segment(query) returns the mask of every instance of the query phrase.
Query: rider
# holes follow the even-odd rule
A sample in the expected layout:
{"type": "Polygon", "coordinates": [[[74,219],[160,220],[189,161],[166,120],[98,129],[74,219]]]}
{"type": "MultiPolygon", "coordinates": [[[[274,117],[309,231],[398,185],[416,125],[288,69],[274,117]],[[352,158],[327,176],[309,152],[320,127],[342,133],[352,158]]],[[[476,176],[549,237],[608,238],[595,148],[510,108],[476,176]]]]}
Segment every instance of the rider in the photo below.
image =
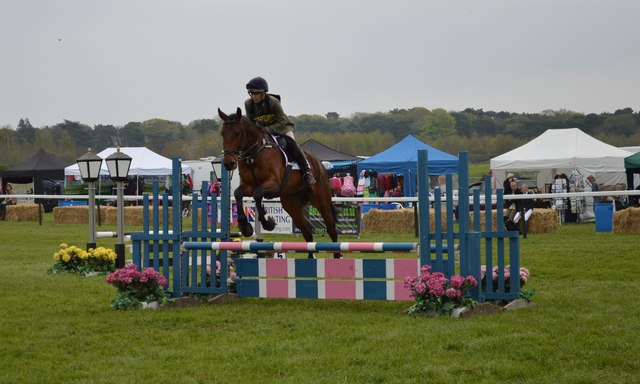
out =
{"type": "Polygon", "coordinates": [[[293,132],[295,125],[284,112],[279,99],[273,95],[267,94],[268,90],[268,85],[266,80],[260,76],[252,79],[247,83],[246,88],[250,96],[244,103],[246,115],[251,121],[268,129],[270,132],[279,134],[284,137],[287,143],[287,148],[298,164],[303,174],[304,182],[309,185],[315,184],[315,180],[308,161],[303,150],[299,148],[295,140],[293,132]]]}

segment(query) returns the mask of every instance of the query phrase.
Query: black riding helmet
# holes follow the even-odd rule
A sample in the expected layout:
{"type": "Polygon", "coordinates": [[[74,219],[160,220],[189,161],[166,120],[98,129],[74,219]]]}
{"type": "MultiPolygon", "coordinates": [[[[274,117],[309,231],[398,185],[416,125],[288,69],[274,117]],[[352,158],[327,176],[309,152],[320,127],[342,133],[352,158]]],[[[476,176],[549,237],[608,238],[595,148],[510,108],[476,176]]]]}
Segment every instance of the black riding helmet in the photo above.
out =
{"type": "Polygon", "coordinates": [[[267,82],[264,78],[260,77],[256,77],[252,79],[247,83],[246,88],[248,92],[268,92],[268,86],[267,82]]]}

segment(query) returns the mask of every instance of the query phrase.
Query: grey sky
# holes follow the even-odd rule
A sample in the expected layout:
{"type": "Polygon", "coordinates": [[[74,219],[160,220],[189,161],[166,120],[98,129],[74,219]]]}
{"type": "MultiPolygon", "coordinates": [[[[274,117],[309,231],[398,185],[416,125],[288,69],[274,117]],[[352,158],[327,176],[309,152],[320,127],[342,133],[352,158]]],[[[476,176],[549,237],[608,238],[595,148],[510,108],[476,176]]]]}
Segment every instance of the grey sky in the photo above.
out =
{"type": "Polygon", "coordinates": [[[53,125],[66,119],[83,123],[121,125],[157,117],[187,123],[195,119],[215,117],[217,106],[230,113],[247,97],[244,86],[250,78],[262,74],[269,82],[271,92],[282,94],[285,111],[290,115],[338,113],[345,118],[356,112],[385,112],[395,108],[421,107],[460,110],[468,107],[511,112],[538,112],[548,109],[566,109],[587,113],[599,113],[629,107],[640,111],[640,51],[638,47],[640,2],[635,0],[542,0],[530,1],[508,0],[313,0],[222,0],[0,0],[0,125],[16,126],[20,118],[29,118],[33,126],[53,125]]]}

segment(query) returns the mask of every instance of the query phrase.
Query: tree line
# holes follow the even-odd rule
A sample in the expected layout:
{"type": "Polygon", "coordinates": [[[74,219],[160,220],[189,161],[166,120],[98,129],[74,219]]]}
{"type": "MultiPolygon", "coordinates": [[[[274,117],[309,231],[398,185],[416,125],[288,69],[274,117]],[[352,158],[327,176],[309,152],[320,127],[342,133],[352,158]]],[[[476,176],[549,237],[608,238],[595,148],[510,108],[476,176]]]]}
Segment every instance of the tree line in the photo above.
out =
{"type": "MultiPolygon", "coordinates": [[[[439,108],[430,110],[422,107],[408,109],[395,109],[387,112],[357,113],[345,118],[333,111],[323,115],[306,115],[290,116],[296,125],[296,139],[300,143],[313,139],[342,152],[355,155],[370,156],[391,146],[410,134],[435,148],[457,155],[461,151],[467,151],[471,162],[483,162],[525,143],[548,129],[569,128],[575,127],[609,144],[616,146],[640,145],[640,113],[628,108],[619,109],[612,113],[587,114],[564,110],[549,110],[534,114],[486,111],[469,108],[462,111],[449,111],[439,108]]],[[[179,122],[155,118],[140,122],[130,122],[123,126],[98,124],[92,127],[77,121],[66,120],[53,126],[33,127],[27,118],[20,119],[16,127],[6,126],[0,128],[0,169],[16,164],[41,148],[62,160],[71,163],[91,147],[95,154],[118,143],[124,147],[144,146],[166,157],[178,156],[185,160],[221,155],[222,144],[219,132],[221,121],[216,117],[195,120],[185,125],[179,122]]]]}

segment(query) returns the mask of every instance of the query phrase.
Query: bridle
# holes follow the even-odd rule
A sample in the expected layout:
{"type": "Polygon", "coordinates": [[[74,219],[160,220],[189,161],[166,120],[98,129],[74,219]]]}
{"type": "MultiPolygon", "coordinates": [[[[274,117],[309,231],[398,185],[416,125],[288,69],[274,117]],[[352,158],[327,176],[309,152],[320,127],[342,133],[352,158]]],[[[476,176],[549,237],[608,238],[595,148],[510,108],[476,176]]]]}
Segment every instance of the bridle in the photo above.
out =
{"type": "Polygon", "coordinates": [[[239,144],[237,149],[223,149],[223,155],[237,155],[238,161],[245,161],[248,165],[252,164],[255,158],[260,151],[267,147],[266,139],[259,140],[255,142],[251,145],[249,145],[249,136],[246,132],[246,129],[242,121],[233,120],[229,121],[224,121],[223,125],[235,124],[239,124],[241,128],[241,135],[239,140],[239,144]],[[243,151],[241,148],[243,147],[243,140],[245,145],[244,145],[247,149],[243,151]]]}
{"type": "Polygon", "coordinates": [[[231,121],[224,121],[223,124],[223,128],[225,124],[226,125],[235,124],[240,124],[241,128],[241,136],[239,142],[239,147],[238,149],[224,149],[223,151],[223,155],[236,155],[240,156],[242,154],[242,150],[240,148],[242,146],[242,142],[245,137],[245,129],[241,122],[239,121],[233,120],[231,121]]]}

